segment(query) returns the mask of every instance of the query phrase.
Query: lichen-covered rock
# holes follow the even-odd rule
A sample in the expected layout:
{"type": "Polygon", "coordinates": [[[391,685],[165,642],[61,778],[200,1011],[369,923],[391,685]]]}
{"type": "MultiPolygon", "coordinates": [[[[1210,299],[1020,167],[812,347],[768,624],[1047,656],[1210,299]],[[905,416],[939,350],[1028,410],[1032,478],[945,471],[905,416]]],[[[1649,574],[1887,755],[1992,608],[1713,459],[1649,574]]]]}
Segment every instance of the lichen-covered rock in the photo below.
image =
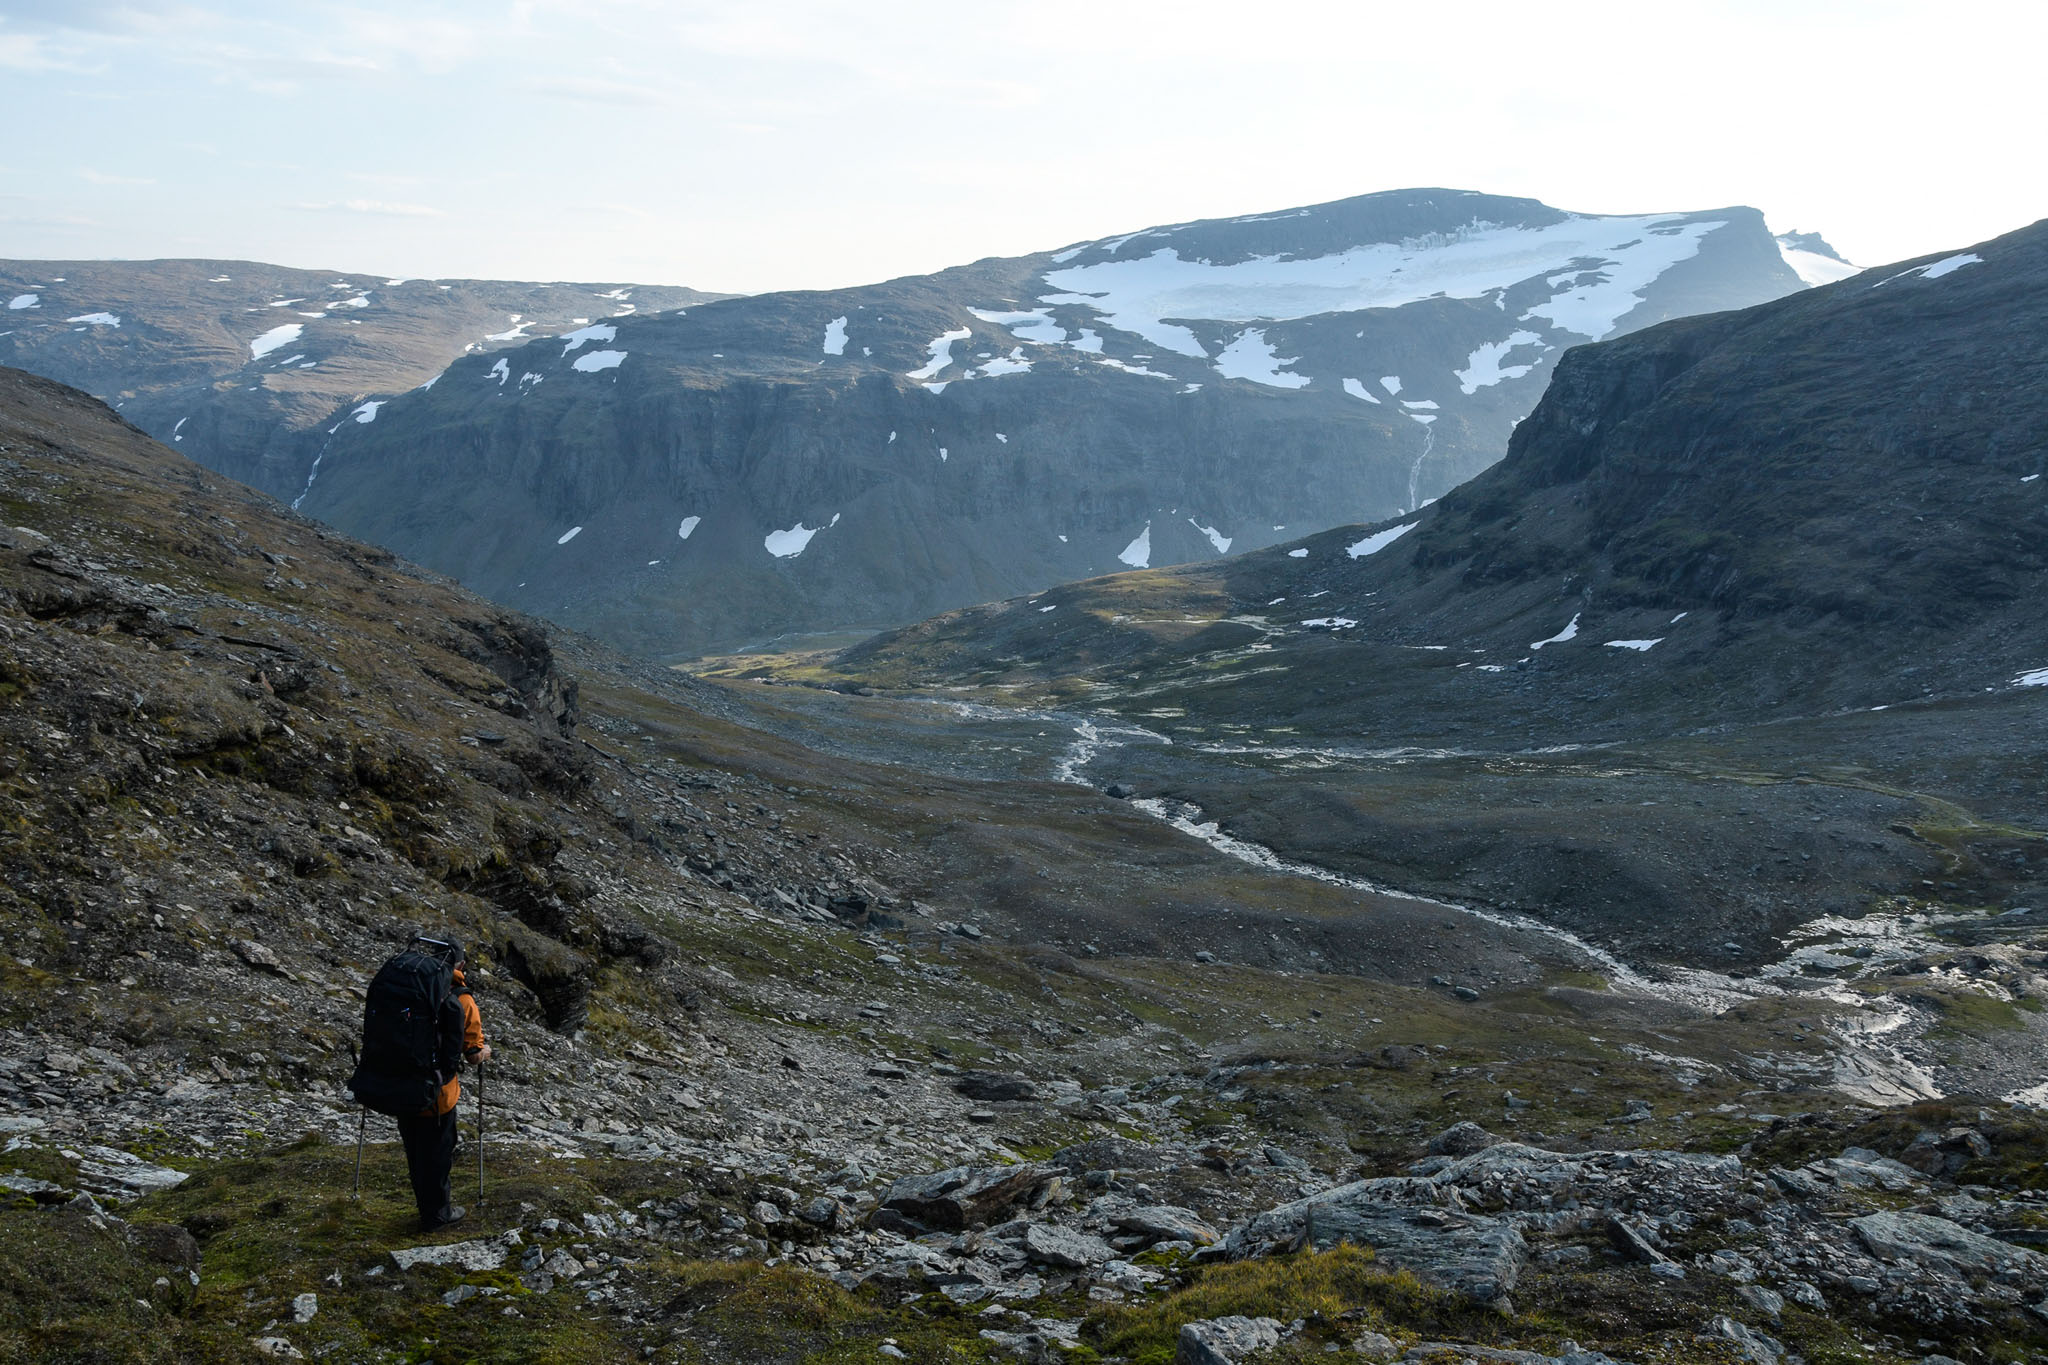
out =
{"type": "Polygon", "coordinates": [[[1105,1242],[1089,1233],[1035,1222],[1026,1229],[1023,1240],[1024,1251],[1035,1261],[1062,1269],[1083,1269],[1110,1261],[1116,1253],[1105,1242]]]}
{"type": "Polygon", "coordinates": [[[1155,1241],[1185,1241],[1198,1246],[1208,1246],[1220,1240],[1220,1235],[1216,1229],[1189,1210],[1175,1206],[1149,1205],[1117,1214],[1112,1218],[1113,1225],[1119,1230],[1151,1237],[1155,1241]]]}
{"type": "Polygon", "coordinates": [[[508,1247],[500,1240],[474,1240],[448,1244],[396,1249],[389,1254],[399,1270],[409,1270],[419,1265],[450,1266],[469,1272],[496,1270],[502,1267],[508,1255],[508,1247]]]}
{"type": "Polygon", "coordinates": [[[1281,1324],[1273,1318],[1227,1317],[1183,1324],[1178,1335],[1174,1365],[1236,1365],[1250,1354],[1280,1344],[1281,1324]]]}
{"type": "Polygon", "coordinates": [[[1870,1253],[1886,1261],[1916,1263],[1936,1270],[1994,1272],[2002,1268],[2014,1269],[2033,1278],[2048,1276],[2048,1257],[1971,1231],[1945,1219],[1929,1215],[1903,1212],[1882,1212],[1855,1219],[1852,1224],[1870,1253]]]}

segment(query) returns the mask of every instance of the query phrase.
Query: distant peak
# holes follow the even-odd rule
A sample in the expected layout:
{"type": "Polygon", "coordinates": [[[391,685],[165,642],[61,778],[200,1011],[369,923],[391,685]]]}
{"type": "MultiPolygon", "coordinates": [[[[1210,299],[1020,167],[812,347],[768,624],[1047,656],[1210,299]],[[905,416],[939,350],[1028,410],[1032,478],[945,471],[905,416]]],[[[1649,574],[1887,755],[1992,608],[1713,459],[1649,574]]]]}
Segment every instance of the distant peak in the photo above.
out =
{"type": "Polygon", "coordinates": [[[1776,235],[1776,240],[1782,247],[1810,253],[1848,264],[1845,258],[1818,233],[1792,231],[1776,235]]]}

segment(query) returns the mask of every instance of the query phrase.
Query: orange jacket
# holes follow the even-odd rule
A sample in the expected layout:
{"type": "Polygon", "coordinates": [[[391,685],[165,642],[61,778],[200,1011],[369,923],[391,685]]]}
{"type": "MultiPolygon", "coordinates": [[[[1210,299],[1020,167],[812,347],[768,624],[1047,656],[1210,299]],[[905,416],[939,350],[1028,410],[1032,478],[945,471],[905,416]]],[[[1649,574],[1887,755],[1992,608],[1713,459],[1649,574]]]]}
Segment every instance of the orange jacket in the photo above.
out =
{"type": "MultiPolygon", "coordinates": [[[[464,1014],[462,1049],[465,1059],[472,1057],[484,1044],[480,1013],[471,994],[462,971],[458,967],[453,974],[454,990],[464,1014]]],[[[445,1115],[455,1109],[461,1093],[459,1076],[451,1076],[440,1088],[433,1111],[434,1116],[445,1115]]]]}

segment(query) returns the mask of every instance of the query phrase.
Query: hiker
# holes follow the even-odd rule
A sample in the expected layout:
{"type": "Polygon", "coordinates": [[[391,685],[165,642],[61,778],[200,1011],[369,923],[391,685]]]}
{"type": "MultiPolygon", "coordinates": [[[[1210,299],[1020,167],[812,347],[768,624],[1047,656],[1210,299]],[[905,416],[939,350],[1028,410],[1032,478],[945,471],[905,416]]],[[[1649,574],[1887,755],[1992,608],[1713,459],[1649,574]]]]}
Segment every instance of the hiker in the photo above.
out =
{"type": "Polygon", "coordinates": [[[456,1142],[456,1107],[461,1092],[458,1074],[462,1062],[486,1063],[493,1053],[484,1040],[480,1015],[464,976],[465,954],[457,942],[419,937],[386,963],[373,980],[366,1000],[363,1055],[348,1087],[363,1105],[395,1118],[404,1146],[422,1231],[431,1231],[462,1219],[466,1210],[451,1199],[451,1178],[456,1142]]]}

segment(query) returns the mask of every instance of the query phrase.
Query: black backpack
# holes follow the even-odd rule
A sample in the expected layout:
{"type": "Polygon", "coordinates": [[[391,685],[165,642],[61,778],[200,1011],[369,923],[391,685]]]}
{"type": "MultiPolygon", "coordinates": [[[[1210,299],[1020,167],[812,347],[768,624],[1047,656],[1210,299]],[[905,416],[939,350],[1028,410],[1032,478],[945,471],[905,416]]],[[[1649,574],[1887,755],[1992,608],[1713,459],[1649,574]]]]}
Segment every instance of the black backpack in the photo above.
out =
{"type": "Polygon", "coordinates": [[[361,1056],[347,1087],[366,1108],[395,1117],[414,1117],[430,1113],[440,1087],[457,1072],[462,1054],[464,1016],[448,962],[411,947],[387,960],[373,979],[366,997],[361,1056]]]}

